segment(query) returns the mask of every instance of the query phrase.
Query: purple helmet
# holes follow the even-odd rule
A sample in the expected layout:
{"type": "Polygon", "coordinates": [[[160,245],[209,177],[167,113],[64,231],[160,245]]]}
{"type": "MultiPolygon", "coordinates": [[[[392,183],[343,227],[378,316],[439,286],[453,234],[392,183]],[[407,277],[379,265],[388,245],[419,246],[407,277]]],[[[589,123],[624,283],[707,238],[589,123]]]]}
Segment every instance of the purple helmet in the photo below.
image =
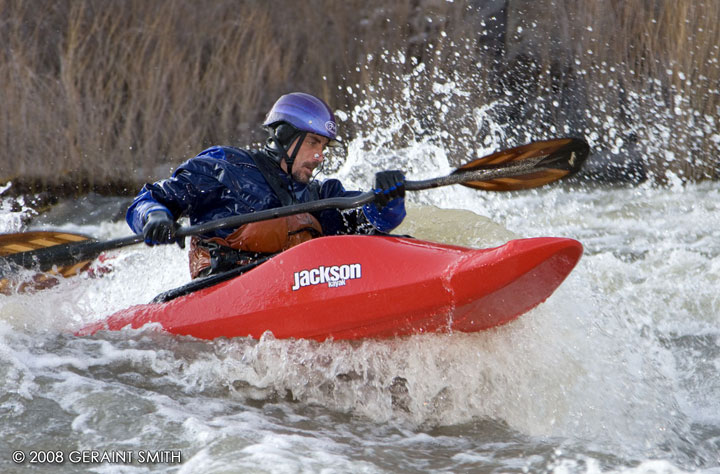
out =
{"type": "Polygon", "coordinates": [[[337,126],[334,115],[326,103],[317,97],[304,93],[295,92],[281,96],[272,107],[263,123],[264,127],[272,127],[280,122],[287,122],[300,131],[311,133],[326,137],[330,140],[330,145],[337,144],[337,126]]]}

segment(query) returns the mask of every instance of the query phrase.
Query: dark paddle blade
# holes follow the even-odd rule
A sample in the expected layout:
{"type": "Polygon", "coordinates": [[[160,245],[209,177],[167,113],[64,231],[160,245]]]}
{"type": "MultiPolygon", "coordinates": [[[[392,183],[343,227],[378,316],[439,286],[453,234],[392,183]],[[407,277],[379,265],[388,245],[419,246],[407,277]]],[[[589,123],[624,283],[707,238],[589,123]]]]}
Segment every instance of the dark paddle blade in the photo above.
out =
{"type": "Polygon", "coordinates": [[[496,178],[464,181],[459,183],[469,187],[489,191],[509,191],[534,188],[553,182],[571,175],[579,171],[589,154],[590,149],[587,143],[583,140],[575,138],[564,138],[545,141],[534,142],[523,146],[497,152],[466,164],[456,170],[452,175],[461,175],[484,171],[488,171],[488,177],[494,172],[500,171],[501,176],[496,178]]]}

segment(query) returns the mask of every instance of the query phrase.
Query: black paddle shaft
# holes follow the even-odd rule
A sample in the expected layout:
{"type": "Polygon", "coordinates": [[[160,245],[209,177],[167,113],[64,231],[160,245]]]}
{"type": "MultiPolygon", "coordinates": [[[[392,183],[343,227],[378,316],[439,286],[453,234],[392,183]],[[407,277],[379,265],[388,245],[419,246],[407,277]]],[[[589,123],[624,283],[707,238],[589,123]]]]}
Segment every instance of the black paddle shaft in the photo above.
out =
{"type": "MultiPolygon", "coordinates": [[[[89,240],[80,242],[57,245],[9,255],[0,259],[0,278],[8,271],[2,263],[12,263],[21,267],[47,271],[55,267],[70,265],[95,258],[103,252],[143,242],[143,235],[134,235],[126,237],[104,241],[89,240]]],[[[376,196],[373,192],[366,192],[355,196],[330,198],[224,218],[198,225],[182,227],[175,233],[179,237],[199,235],[226,228],[236,228],[245,224],[305,213],[310,213],[330,209],[352,209],[372,202],[376,196]]],[[[515,170],[517,175],[528,171],[526,166],[516,166],[495,170],[479,170],[420,181],[406,181],[405,186],[407,190],[416,191],[454,184],[469,180],[492,179],[496,177],[512,176],[515,170]]]]}
{"type": "MultiPolygon", "coordinates": [[[[63,244],[4,256],[0,260],[0,279],[13,271],[9,264],[14,264],[21,267],[47,271],[55,267],[75,264],[87,260],[93,259],[103,252],[143,242],[143,235],[134,235],[126,237],[104,241],[87,240],[82,242],[63,244]]],[[[209,232],[226,228],[235,228],[245,224],[298,214],[314,212],[333,208],[340,209],[350,209],[373,201],[374,193],[368,192],[352,197],[344,197],[325,199],[225,218],[193,226],[182,227],[175,232],[178,237],[182,237],[205,234],[209,232]]]]}
{"type": "MultiPolygon", "coordinates": [[[[572,173],[578,170],[588,153],[587,144],[580,139],[562,139],[553,141],[539,143],[568,142],[568,144],[546,154],[540,151],[535,155],[523,156],[517,161],[499,164],[486,164],[474,169],[459,169],[446,176],[417,181],[405,181],[405,188],[411,192],[476,181],[487,181],[518,176],[552,170],[556,168],[564,168],[572,173]],[[575,150],[579,145],[581,152],[576,162],[575,150]]],[[[57,245],[8,255],[0,258],[0,279],[13,272],[12,265],[44,271],[93,259],[103,252],[143,242],[143,235],[134,235],[106,241],[87,240],[80,242],[57,245]]],[[[366,192],[353,196],[331,198],[229,217],[197,225],[178,228],[176,235],[180,237],[206,234],[213,231],[228,228],[236,228],[244,224],[304,213],[311,213],[329,209],[337,209],[341,210],[355,208],[371,202],[376,198],[374,192],[366,192]]],[[[523,150],[519,147],[508,151],[523,150]]]]}

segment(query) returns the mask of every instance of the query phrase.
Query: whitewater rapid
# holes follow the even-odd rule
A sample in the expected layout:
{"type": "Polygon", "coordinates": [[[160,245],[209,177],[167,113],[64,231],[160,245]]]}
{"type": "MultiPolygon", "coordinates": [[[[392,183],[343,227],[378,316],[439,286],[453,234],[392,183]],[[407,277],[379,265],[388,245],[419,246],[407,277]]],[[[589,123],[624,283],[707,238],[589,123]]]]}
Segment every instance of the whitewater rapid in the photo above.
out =
{"type": "MultiPolygon", "coordinates": [[[[74,277],[43,293],[0,296],[0,465],[3,471],[19,468],[9,459],[13,450],[181,450],[182,464],[134,465],[139,471],[182,472],[346,472],[439,471],[666,472],[720,469],[719,285],[720,277],[720,193],[713,183],[690,185],[615,187],[564,185],[513,193],[484,193],[458,187],[410,195],[409,215],[399,232],[426,239],[476,247],[496,245],[514,237],[557,236],[576,238],[586,247],[581,263],[547,302],[505,327],[476,334],[425,335],[384,341],[322,342],[277,340],[269,335],[258,341],[244,339],[205,341],[167,335],[152,327],[75,338],[72,330],[132,304],[142,303],[189,280],[185,253],[173,245],[152,249],[140,245],[111,253],[104,264],[113,270],[99,277],[74,277]]],[[[62,222],[42,224],[104,239],[128,235],[124,222],[104,220],[82,224],[64,213],[62,222]]],[[[18,232],[31,211],[2,199],[2,232],[18,232]]],[[[368,187],[360,173],[354,176],[337,173],[352,185],[368,187]]],[[[438,162],[410,176],[421,178],[444,166],[438,162]]],[[[92,465],[100,472],[114,472],[128,466],[92,465]]],[[[64,464],[68,472],[83,466],[64,464]]]]}

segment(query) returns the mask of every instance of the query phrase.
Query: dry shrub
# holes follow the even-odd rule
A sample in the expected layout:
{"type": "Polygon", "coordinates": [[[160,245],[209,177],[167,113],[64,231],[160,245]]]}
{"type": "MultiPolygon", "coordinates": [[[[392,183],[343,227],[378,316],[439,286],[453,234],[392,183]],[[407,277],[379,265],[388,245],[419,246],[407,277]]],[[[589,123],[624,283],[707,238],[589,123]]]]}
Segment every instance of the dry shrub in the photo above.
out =
{"type": "Polygon", "coordinates": [[[74,181],[84,188],[108,183],[133,186],[142,181],[165,174],[170,163],[178,163],[208,145],[219,143],[246,145],[263,137],[257,126],[274,100],[281,94],[295,90],[309,91],[339,105],[348,105],[342,85],[364,82],[365,69],[357,67],[367,52],[409,42],[402,39],[411,34],[409,17],[418,13],[413,1],[400,1],[387,8],[384,2],[346,1],[342,5],[330,0],[297,2],[231,1],[199,2],[192,0],[144,1],[76,0],[37,2],[0,0],[0,81],[5,85],[0,92],[2,137],[1,178],[36,183],[46,187],[74,181]],[[405,26],[398,28],[391,26],[395,21],[405,26]]]}
{"type": "MultiPolygon", "coordinates": [[[[215,1],[175,0],[60,0],[46,1],[0,0],[0,179],[49,187],[71,184],[82,191],[94,186],[132,193],[144,181],[166,175],[169,168],[212,144],[248,145],[264,138],[258,125],[277,96],[297,89],[317,94],[338,108],[350,110],[365,100],[379,99],[391,113],[395,103],[410,103],[415,111],[407,123],[431,121],[438,105],[434,79],[461,84],[470,95],[461,103],[450,103],[442,126],[459,130],[472,122],[475,108],[502,99],[507,103],[496,119],[508,123],[506,141],[513,142],[537,135],[568,134],[589,136],[597,150],[617,155],[636,153],[642,144],[658,157],[652,164],[661,175],[665,170],[681,171],[689,178],[716,177],[717,123],[707,124],[719,114],[718,26],[720,3],[715,0],[537,0],[486,1],[398,0],[215,1]],[[408,98],[407,78],[416,78],[408,98]],[[656,136],[672,134],[658,146],[656,136]],[[692,153],[696,161],[688,162],[683,153],[692,153]]],[[[352,135],[354,127],[382,124],[382,115],[344,127],[352,135]]]]}

